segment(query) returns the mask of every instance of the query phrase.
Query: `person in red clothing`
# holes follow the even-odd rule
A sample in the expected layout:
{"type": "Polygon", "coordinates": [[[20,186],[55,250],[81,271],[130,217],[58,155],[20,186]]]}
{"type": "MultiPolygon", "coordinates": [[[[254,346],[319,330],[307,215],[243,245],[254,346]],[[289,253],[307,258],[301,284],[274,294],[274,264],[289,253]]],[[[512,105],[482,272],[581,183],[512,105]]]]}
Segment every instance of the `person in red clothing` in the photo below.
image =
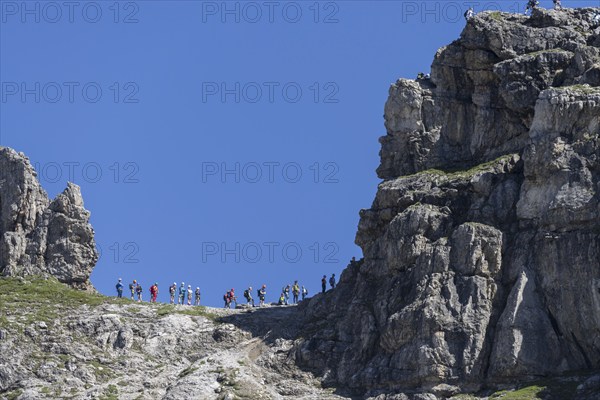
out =
{"type": "Polygon", "coordinates": [[[156,302],[158,293],[158,285],[156,282],[154,285],[150,287],[151,301],[152,303],[156,302]]]}
{"type": "Polygon", "coordinates": [[[235,307],[237,307],[237,298],[235,295],[234,289],[232,288],[230,292],[228,292],[229,303],[229,307],[230,307],[232,302],[236,303],[235,304],[235,307]]]}

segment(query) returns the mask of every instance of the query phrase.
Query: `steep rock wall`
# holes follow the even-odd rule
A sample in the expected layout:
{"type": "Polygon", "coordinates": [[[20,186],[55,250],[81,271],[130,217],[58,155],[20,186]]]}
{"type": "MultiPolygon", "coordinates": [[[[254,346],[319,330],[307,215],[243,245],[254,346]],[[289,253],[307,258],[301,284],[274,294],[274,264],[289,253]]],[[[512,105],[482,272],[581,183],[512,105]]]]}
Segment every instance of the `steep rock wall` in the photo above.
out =
{"type": "Polygon", "coordinates": [[[600,63],[600,29],[592,20],[598,8],[557,11],[536,10],[531,18],[495,12],[482,13],[469,21],[459,40],[438,51],[433,62],[431,80],[411,81],[402,79],[392,85],[385,109],[386,136],[381,139],[381,164],[377,171],[382,180],[371,209],[361,211],[356,243],[363,249],[364,258],[347,266],[336,289],[316,297],[303,306],[305,329],[294,350],[299,364],[323,374],[331,384],[361,393],[426,391],[443,396],[459,391],[479,390],[483,386],[600,367],[600,167],[600,90],[597,76],[600,63]]]}

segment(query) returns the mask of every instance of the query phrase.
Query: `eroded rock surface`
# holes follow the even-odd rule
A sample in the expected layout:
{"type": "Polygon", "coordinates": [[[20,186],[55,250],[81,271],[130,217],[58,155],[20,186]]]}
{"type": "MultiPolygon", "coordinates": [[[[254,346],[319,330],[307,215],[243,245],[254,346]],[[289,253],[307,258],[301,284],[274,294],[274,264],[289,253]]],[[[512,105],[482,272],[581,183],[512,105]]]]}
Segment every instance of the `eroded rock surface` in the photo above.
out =
{"type": "MultiPolygon", "coordinates": [[[[598,9],[536,10],[531,18],[495,12],[482,13],[469,21],[460,39],[437,52],[429,80],[400,80],[393,84],[384,110],[387,135],[383,137],[379,175],[383,179],[370,209],[361,211],[356,241],[365,257],[349,264],[335,290],[302,302],[300,306],[251,310],[212,310],[193,307],[134,304],[52,286],[52,281],[37,281],[38,291],[48,295],[22,308],[31,299],[20,289],[27,280],[0,279],[0,396],[22,399],[49,398],[200,399],[317,399],[434,400],[547,377],[558,379],[559,387],[572,386],[575,400],[598,399],[600,383],[600,323],[600,28],[593,18],[598,9]]],[[[72,286],[86,288],[97,257],[88,213],[84,208],[78,186],[72,185],[50,203],[25,155],[0,147],[0,274],[8,276],[51,275],[72,286]]]]}
{"type": "Polygon", "coordinates": [[[183,399],[219,400],[232,399],[272,400],[276,399],[331,400],[347,399],[324,388],[316,377],[296,367],[293,358],[289,356],[293,343],[293,332],[297,332],[299,321],[295,307],[272,307],[236,310],[154,304],[106,298],[88,291],[69,289],[56,281],[29,277],[21,279],[7,278],[0,279],[0,300],[2,307],[0,318],[0,399],[122,399],[126,400],[183,399]],[[38,292],[35,301],[23,308],[31,290],[38,292]],[[29,290],[19,290],[24,285],[28,285],[29,290]]]}
{"type": "Polygon", "coordinates": [[[4,276],[53,275],[62,282],[83,289],[92,287],[89,278],[98,258],[93,229],[89,223],[90,213],[85,209],[79,187],[70,183],[64,192],[51,202],[38,182],[36,173],[26,156],[9,148],[0,147],[0,274],[4,276]]]}
{"type": "Polygon", "coordinates": [[[600,368],[600,91],[597,78],[600,55],[600,27],[592,21],[598,8],[561,11],[536,10],[531,18],[496,12],[482,13],[469,21],[459,40],[437,51],[429,80],[413,81],[402,79],[392,85],[385,108],[386,135],[381,140],[380,184],[371,209],[361,211],[356,243],[363,249],[364,259],[348,265],[336,290],[318,296],[302,307],[306,318],[306,335],[295,343],[298,363],[325,376],[331,385],[353,388],[356,393],[393,397],[389,392],[423,393],[444,398],[458,392],[471,392],[493,385],[600,368]]]}

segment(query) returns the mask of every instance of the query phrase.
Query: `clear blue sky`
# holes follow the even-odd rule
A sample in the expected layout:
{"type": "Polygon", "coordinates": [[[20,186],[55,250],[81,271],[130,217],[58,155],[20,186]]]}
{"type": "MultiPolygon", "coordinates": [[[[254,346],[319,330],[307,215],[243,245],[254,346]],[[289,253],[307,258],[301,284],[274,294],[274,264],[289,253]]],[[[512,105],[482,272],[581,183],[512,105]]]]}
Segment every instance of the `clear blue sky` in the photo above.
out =
{"type": "MultiPolygon", "coordinates": [[[[321,275],[339,274],[353,256],[361,258],[361,250],[354,243],[359,209],[369,207],[377,189],[378,137],[385,134],[382,115],[389,85],[400,77],[414,77],[420,71],[428,71],[436,50],[457,38],[464,26],[462,14],[470,2],[430,1],[313,1],[279,2],[135,1],[17,2],[1,0],[0,31],[0,144],[25,152],[39,170],[42,184],[52,198],[64,189],[69,179],[80,185],[103,253],[91,279],[101,293],[112,295],[117,278],[141,280],[145,291],[155,280],[161,286],[160,300],[167,301],[167,286],[175,281],[202,287],[204,304],[222,306],[222,294],[233,286],[240,294],[244,287],[268,284],[269,300],[275,300],[282,286],[297,279],[313,294],[319,290],[321,275]]],[[[476,11],[502,4],[506,10],[522,11],[526,1],[476,2],[476,11]]],[[[563,1],[565,6],[600,6],[600,1],[563,1]]]]}

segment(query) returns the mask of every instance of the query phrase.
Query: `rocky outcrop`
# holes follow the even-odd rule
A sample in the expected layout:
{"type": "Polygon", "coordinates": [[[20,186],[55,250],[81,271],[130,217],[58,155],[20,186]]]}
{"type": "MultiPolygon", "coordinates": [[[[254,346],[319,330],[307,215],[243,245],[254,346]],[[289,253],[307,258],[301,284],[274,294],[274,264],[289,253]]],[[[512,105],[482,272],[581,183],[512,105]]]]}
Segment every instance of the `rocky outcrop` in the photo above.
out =
{"type": "Polygon", "coordinates": [[[250,310],[236,310],[143,303],[107,298],[93,293],[69,289],[55,281],[29,277],[20,280],[8,278],[0,279],[0,300],[2,307],[0,318],[0,399],[92,399],[155,400],[197,399],[232,400],[238,399],[267,400],[272,399],[339,400],[346,399],[322,388],[315,377],[298,369],[288,355],[293,343],[287,331],[297,331],[296,307],[268,307],[250,310]],[[39,293],[31,302],[29,291],[39,293]],[[29,287],[28,291],[21,291],[24,282],[29,287]]]}
{"type": "Polygon", "coordinates": [[[50,275],[77,288],[90,287],[89,276],[98,256],[78,186],[72,185],[50,203],[25,155],[0,147],[0,274],[25,278],[0,280],[0,397],[24,399],[55,397],[91,398],[324,399],[363,398],[378,400],[434,400],[462,393],[485,392],[543,377],[551,377],[561,386],[575,386],[567,396],[564,389],[554,398],[597,399],[600,386],[600,190],[600,28],[592,19],[598,9],[553,11],[536,10],[531,18],[497,12],[483,13],[469,21],[460,39],[436,53],[430,80],[400,80],[392,85],[385,108],[386,135],[381,140],[380,184],[371,209],[361,211],[356,241],[365,257],[348,265],[335,289],[291,307],[239,310],[223,310],[152,304],[134,304],[64,287],[51,279],[31,278],[27,275],[50,275]],[[20,291],[24,282],[37,296],[35,301],[20,291]],[[578,371],[578,377],[560,375],[578,371]]]}
{"type": "Polygon", "coordinates": [[[85,209],[79,187],[69,182],[67,189],[54,200],[50,202],[47,195],[38,182],[36,173],[29,161],[24,155],[8,148],[0,148],[0,274],[4,276],[51,275],[63,282],[78,288],[92,288],[89,278],[98,258],[94,237],[94,231],[89,223],[90,213],[85,209]]]}
{"type": "Polygon", "coordinates": [[[304,304],[305,331],[294,347],[298,363],[323,375],[329,384],[353,389],[359,395],[397,392],[422,393],[443,397],[460,392],[470,392],[499,384],[600,368],[600,130],[600,91],[597,78],[600,55],[600,28],[592,20],[598,9],[551,11],[539,9],[530,17],[494,12],[482,13],[469,21],[459,40],[438,51],[433,62],[430,80],[400,80],[392,85],[385,108],[386,135],[381,140],[380,184],[371,209],[361,211],[356,243],[363,249],[364,258],[347,266],[337,288],[304,304]]]}

